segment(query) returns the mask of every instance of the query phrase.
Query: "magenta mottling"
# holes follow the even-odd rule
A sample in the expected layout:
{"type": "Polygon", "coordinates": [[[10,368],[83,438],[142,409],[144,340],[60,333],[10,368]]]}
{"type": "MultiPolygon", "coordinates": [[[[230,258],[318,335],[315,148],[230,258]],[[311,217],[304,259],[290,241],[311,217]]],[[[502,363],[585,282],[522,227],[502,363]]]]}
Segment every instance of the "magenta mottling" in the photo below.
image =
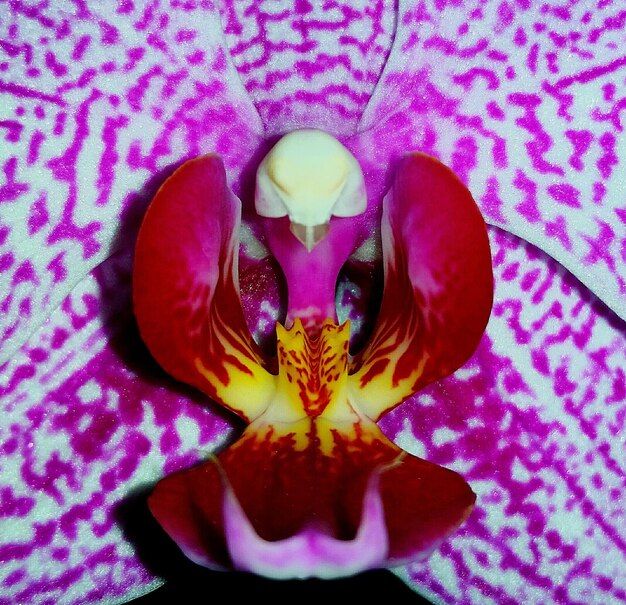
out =
{"type": "MultiPolygon", "coordinates": [[[[61,592],[69,605],[112,602],[148,585],[152,578],[121,533],[114,511],[131,488],[193,463],[229,431],[229,422],[209,403],[166,379],[142,348],[130,317],[129,263],[114,252],[130,249],[147,201],[169,173],[186,158],[213,151],[223,153],[232,185],[249,210],[253,170],[270,139],[296,126],[315,125],[338,133],[363,163],[371,204],[380,203],[398,155],[413,148],[442,158],[468,184],[488,222],[528,238],[545,254],[494,228],[492,235],[497,298],[487,335],[466,368],[394,411],[383,428],[430,459],[460,470],[480,494],[477,509],[462,529],[427,564],[407,567],[409,584],[450,605],[577,603],[612,605],[626,600],[624,572],[610,566],[625,560],[624,473],[620,439],[626,430],[623,324],[592,296],[591,289],[623,317],[626,313],[626,213],[623,196],[624,74],[623,34],[626,12],[617,2],[533,3],[529,0],[327,3],[209,2],[121,2],[112,7],[76,0],[70,7],[14,0],[2,18],[0,85],[5,111],[0,118],[0,216],[1,399],[6,420],[0,433],[2,463],[15,474],[0,472],[0,516],[10,524],[21,524],[22,536],[0,538],[0,556],[11,563],[1,575],[0,603],[56,604],[61,592]]],[[[247,307],[257,303],[263,292],[244,292],[247,307]]],[[[265,307],[254,318],[273,318],[265,307]]]]}

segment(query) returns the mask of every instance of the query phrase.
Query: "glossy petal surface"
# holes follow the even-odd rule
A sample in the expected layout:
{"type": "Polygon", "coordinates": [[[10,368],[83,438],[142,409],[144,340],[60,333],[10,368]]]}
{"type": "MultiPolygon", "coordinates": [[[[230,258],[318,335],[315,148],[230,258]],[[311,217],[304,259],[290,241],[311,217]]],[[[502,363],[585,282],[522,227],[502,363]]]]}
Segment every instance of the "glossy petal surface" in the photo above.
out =
{"type": "Polygon", "coordinates": [[[255,418],[266,408],[273,393],[273,378],[263,366],[266,362],[250,334],[240,302],[237,267],[241,205],[228,188],[223,163],[217,156],[205,156],[185,163],[159,189],[143,221],[136,247],[133,290],[134,306],[141,334],[149,349],[166,371],[178,379],[199,388],[213,399],[249,420],[255,418]]]}
{"type": "Polygon", "coordinates": [[[396,564],[426,558],[465,518],[473,506],[474,495],[459,474],[409,455],[395,461],[402,454],[380,435],[374,443],[355,442],[352,436],[336,436],[332,457],[311,449],[295,453],[289,435],[283,435],[279,442],[247,440],[232,451],[191,471],[181,471],[162,480],[151,498],[150,506],[157,519],[191,559],[203,565],[218,569],[240,568],[273,577],[336,577],[386,565],[390,561],[396,564]],[[380,472],[379,485],[366,494],[368,479],[377,468],[380,472]],[[250,523],[251,536],[241,535],[245,519],[250,523]],[[224,527],[224,518],[239,515],[233,525],[224,527]],[[241,506],[242,512],[227,510],[234,506],[231,497],[241,506]],[[225,487],[224,475],[233,486],[225,487]],[[304,525],[313,518],[317,525],[304,525]],[[371,552],[355,554],[364,548],[371,552]],[[379,467],[388,463],[389,470],[379,467]],[[266,461],[259,465],[260,455],[266,461]],[[265,551],[267,559],[259,555],[265,551]]]}
{"type": "Polygon", "coordinates": [[[356,372],[352,378],[358,384],[360,404],[364,413],[376,421],[386,411],[431,382],[449,374],[462,365],[474,351],[483,333],[491,310],[493,283],[489,245],[484,221],[470,193],[449,169],[433,158],[418,153],[407,156],[399,162],[393,186],[384,203],[382,233],[385,276],[382,303],[374,331],[367,346],[354,362],[356,372]]]}

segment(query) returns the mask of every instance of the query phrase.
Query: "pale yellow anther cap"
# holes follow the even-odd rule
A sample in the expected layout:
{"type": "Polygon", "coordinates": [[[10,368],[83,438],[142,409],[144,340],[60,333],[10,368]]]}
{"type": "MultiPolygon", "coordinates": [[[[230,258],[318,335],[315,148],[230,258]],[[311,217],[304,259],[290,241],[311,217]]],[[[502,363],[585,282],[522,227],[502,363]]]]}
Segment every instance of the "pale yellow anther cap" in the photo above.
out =
{"type": "Polygon", "coordinates": [[[323,131],[315,129],[303,129],[289,133],[279,140],[262,162],[257,172],[255,206],[258,214],[267,217],[289,216],[292,231],[309,250],[324,237],[331,216],[356,216],[366,209],[366,195],[362,171],[356,159],[338,140],[323,131]]]}

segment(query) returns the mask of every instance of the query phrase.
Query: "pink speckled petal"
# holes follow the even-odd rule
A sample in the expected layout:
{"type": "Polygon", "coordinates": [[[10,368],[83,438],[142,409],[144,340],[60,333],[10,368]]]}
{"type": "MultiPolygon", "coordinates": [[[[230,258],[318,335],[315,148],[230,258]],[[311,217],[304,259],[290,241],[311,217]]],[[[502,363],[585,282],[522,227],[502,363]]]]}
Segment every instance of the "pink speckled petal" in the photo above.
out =
{"type": "Polygon", "coordinates": [[[474,513],[458,533],[424,565],[415,565],[399,572],[437,602],[456,604],[584,603],[617,605],[626,599],[626,514],[623,506],[626,490],[623,436],[626,425],[626,388],[624,361],[626,354],[625,324],[547,255],[496,228],[491,233],[496,285],[494,309],[484,340],[472,360],[458,373],[428,388],[411,402],[398,408],[382,421],[384,431],[405,449],[462,473],[478,495],[474,513]]]}
{"type": "Polygon", "coordinates": [[[488,1],[490,2],[400,2],[399,26],[385,70],[358,127],[387,158],[412,148],[434,155],[452,168],[469,187],[488,221],[517,234],[552,255],[622,317],[626,319],[626,207],[624,201],[624,148],[626,144],[623,111],[626,104],[622,86],[626,70],[623,48],[624,12],[619,3],[575,4],[488,1]]]}
{"type": "Polygon", "coordinates": [[[381,1],[371,2],[365,0],[322,3],[306,0],[286,1],[226,0],[221,9],[225,37],[231,56],[244,85],[260,115],[269,137],[305,126],[319,128],[335,134],[353,134],[357,129],[363,112],[377,83],[391,48],[396,25],[396,8],[394,3],[381,1]]]}
{"type": "Polygon", "coordinates": [[[80,279],[133,236],[145,205],[165,176],[183,160],[211,151],[225,155],[231,184],[239,194],[241,171],[257,148],[263,128],[223,47],[218,13],[190,3],[171,8],[112,3],[91,4],[89,8],[51,6],[27,8],[18,2],[3,10],[1,27],[2,51],[9,60],[0,59],[1,112],[0,197],[0,363],[7,360],[60,303],[80,279]]]}
{"type": "Polygon", "coordinates": [[[120,517],[120,506],[134,491],[156,481],[163,474],[196,462],[200,452],[214,447],[226,437],[230,427],[222,417],[206,407],[206,402],[166,377],[151,358],[140,339],[131,314],[130,297],[131,254],[127,251],[113,257],[79,283],[48,320],[8,362],[0,367],[0,396],[3,418],[0,441],[0,603],[51,603],[76,604],[118,602],[120,598],[137,596],[160,582],[142,563],[127,515],[120,517]]]}

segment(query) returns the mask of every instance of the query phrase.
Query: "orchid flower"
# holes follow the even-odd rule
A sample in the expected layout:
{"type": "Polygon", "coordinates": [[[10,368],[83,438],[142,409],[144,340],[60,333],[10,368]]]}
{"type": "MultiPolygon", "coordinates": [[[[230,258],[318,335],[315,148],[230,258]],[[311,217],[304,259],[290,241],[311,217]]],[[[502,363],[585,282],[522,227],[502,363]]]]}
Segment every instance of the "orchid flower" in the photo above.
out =
{"type": "Polygon", "coordinates": [[[366,210],[366,186],[356,159],[336,139],[319,130],[303,129],[284,136],[259,165],[255,209],[265,220],[266,242],[283,269],[288,291],[286,327],[276,324],[277,356],[269,357],[253,343],[239,299],[237,267],[240,205],[228,188],[222,161],[215,154],[188,161],[163,184],[149,208],[137,241],[134,275],[134,303],[141,334],[159,363],[172,375],[196,387],[250,423],[240,438],[217,458],[162,480],[150,498],[150,510],[191,559],[216,570],[234,568],[275,577],[335,577],[382,566],[395,566],[424,558],[470,514],[476,497],[460,475],[405,453],[386,438],[375,422],[423,386],[455,370],[474,352],[488,319],[492,301],[491,259],[485,224],[469,192],[447,168],[428,156],[412,153],[402,161],[385,205],[382,229],[385,281],[380,314],[366,347],[351,356],[349,321],[338,325],[334,291],[340,269],[368,238],[369,224],[354,219],[366,210]]]}
{"type": "MultiPolygon", "coordinates": [[[[138,224],[157,188],[185,161],[213,152],[223,157],[227,183],[243,202],[239,270],[242,304],[253,338],[266,346],[275,322],[283,317],[280,271],[268,253],[252,210],[255,171],[279,136],[303,128],[317,128],[339,138],[361,165],[372,212],[378,213],[404,153],[416,149],[448,165],[469,189],[489,224],[495,287],[493,311],[477,351],[459,371],[427,386],[377,422],[384,435],[404,451],[461,474],[476,494],[476,506],[466,522],[425,560],[393,569],[410,586],[436,603],[620,603],[626,599],[624,497],[625,345],[624,331],[626,211],[624,207],[623,50],[624,15],[619,3],[499,1],[366,3],[199,2],[43,3],[11,0],[0,8],[1,180],[0,187],[0,388],[3,420],[0,424],[0,602],[80,604],[121,602],[155,588],[163,582],[141,559],[141,540],[124,521],[125,504],[134,493],[221,450],[240,427],[203,397],[169,379],[144,350],[132,321],[131,262],[138,224]]],[[[378,308],[367,286],[380,278],[368,273],[351,280],[341,275],[338,310],[355,331],[371,329],[378,308]]]]}

